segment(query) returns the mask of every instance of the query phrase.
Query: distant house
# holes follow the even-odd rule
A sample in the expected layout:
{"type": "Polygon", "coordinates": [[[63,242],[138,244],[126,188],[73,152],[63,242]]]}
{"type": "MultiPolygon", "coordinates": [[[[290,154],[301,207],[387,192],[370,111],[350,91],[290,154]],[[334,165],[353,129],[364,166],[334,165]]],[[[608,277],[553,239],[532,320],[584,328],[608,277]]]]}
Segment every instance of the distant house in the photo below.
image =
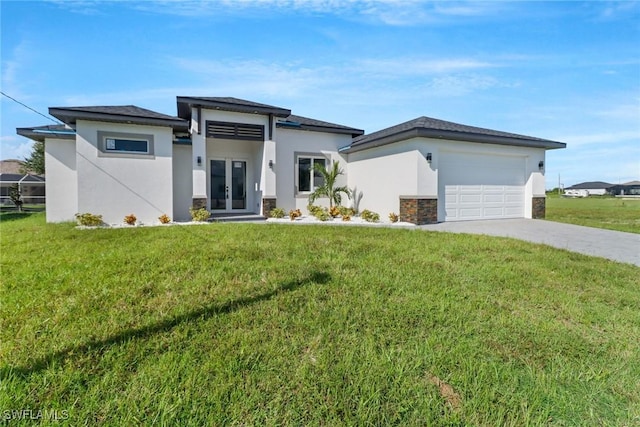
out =
{"type": "Polygon", "coordinates": [[[608,194],[610,189],[615,186],[612,184],[600,181],[596,181],[594,182],[583,182],[567,188],[565,188],[565,192],[575,192],[583,194],[586,196],[593,195],[603,195],[608,194]]]}
{"type": "Polygon", "coordinates": [[[620,196],[640,196],[640,181],[636,180],[632,181],[618,185],[614,185],[609,189],[609,193],[613,195],[620,196]]]}
{"type": "Polygon", "coordinates": [[[17,185],[19,191],[22,197],[23,203],[28,204],[45,204],[45,181],[44,177],[37,175],[17,173],[0,173],[0,204],[7,205],[14,205],[9,196],[11,187],[17,185]]]}

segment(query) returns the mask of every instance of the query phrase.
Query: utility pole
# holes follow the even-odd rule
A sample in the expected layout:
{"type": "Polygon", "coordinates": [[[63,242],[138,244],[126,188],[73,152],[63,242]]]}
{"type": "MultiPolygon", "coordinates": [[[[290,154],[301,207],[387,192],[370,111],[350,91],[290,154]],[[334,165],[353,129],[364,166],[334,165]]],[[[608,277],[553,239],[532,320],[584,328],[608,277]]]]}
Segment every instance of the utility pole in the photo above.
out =
{"type": "Polygon", "coordinates": [[[561,196],[561,183],[560,172],[558,175],[558,195],[561,196]]]}

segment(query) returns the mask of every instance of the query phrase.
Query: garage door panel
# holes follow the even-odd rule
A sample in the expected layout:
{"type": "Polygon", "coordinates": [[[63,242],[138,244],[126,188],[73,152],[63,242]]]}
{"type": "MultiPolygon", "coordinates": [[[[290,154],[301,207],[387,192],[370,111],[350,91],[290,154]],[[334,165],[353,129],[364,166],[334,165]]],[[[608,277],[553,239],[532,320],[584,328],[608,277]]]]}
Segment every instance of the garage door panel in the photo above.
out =
{"type": "Polygon", "coordinates": [[[499,203],[501,204],[505,202],[505,195],[500,193],[496,194],[485,194],[482,200],[483,203],[488,203],[486,204],[495,203],[499,203]]]}
{"type": "Polygon", "coordinates": [[[474,204],[474,205],[480,202],[482,197],[481,195],[477,194],[461,194],[457,200],[458,203],[465,204],[474,204]]]}
{"type": "Polygon", "coordinates": [[[470,154],[453,153],[442,156],[439,168],[439,187],[444,194],[445,208],[445,221],[455,221],[481,219],[516,218],[524,216],[525,159],[521,157],[495,156],[470,154]]]}

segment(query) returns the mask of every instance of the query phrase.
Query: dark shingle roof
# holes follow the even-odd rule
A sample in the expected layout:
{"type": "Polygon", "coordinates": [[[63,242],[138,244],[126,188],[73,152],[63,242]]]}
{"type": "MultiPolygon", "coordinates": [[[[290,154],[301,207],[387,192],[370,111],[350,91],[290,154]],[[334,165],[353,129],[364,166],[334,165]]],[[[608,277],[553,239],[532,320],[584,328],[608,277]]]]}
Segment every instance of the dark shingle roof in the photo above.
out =
{"type": "Polygon", "coordinates": [[[45,183],[45,178],[39,175],[27,174],[0,173],[0,181],[6,184],[9,183],[15,183],[19,182],[30,183],[45,183]]]}
{"type": "Polygon", "coordinates": [[[288,115],[290,116],[276,122],[276,127],[293,128],[304,130],[337,133],[349,134],[353,137],[364,134],[363,130],[341,125],[305,117],[294,115],[288,115]]]}
{"type": "Polygon", "coordinates": [[[594,181],[596,182],[586,182],[580,183],[570,187],[566,188],[566,190],[573,189],[577,190],[582,189],[607,189],[614,186],[614,184],[598,181],[594,181]]]}
{"type": "Polygon", "coordinates": [[[132,105],[125,105],[123,106],[93,106],[71,107],[53,107],[49,108],[49,114],[70,125],[75,125],[77,119],[81,119],[99,121],[118,122],[153,125],[168,126],[176,128],[187,128],[187,121],[181,118],[160,113],[150,110],[132,105]]]}
{"type": "Polygon", "coordinates": [[[400,141],[415,137],[423,137],[505,145],[514,145],[544,148],[564,148],[566,144],[559,142],[512,133],[465,125],[423,116],[418,118],[363,136],[354,139],[350,147],[346,148],[345,152],[352,152],[400,141]]]}
{"type": "Polygon", "coordinates": [[[254,114],[272,114],[277,117],[288,117],[292,112],[288,109],[232,97],[203,97],[177,96],[178,115],[183,118],[189,120],[191,116],[190,106],[200,106],[205,108],[254,114]]]}
{"type": "Polygon", "coordinates": [[[26,128],[17,128],[16,130],[17,134],[31,139],[35,141],[43,142],[46,137],[61,139],[75,139],[75,131],[64,125],[44,125],[46,126],[41,126],[26,128]]]}

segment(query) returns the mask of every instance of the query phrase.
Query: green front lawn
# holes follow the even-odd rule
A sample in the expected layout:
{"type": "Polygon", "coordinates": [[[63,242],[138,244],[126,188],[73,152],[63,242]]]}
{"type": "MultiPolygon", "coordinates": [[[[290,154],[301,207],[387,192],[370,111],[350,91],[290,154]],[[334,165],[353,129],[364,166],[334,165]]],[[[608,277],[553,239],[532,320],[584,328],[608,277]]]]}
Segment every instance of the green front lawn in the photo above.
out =
{"type": "Polygon", "coordinates": [[[555,195],[548,195],[546,202],[546,219],[554,221],[614,230],[636,233],[640,233],[640,199],[625,199],[610,197],[601,197],[595,196],[584,198],[562,198],[555,195]]]}
{"type": "Polygon", "coordinates": [[[42,213],[1,222],[0,417],[12,410],[53,411],[69,425],[379,425],[532,426],[635,425],[640,423],[640,268],[509,239],[397,229],[263,224],[219,224],[149,228],[77,230],[70,224],[45,225],[42,213]]]}

